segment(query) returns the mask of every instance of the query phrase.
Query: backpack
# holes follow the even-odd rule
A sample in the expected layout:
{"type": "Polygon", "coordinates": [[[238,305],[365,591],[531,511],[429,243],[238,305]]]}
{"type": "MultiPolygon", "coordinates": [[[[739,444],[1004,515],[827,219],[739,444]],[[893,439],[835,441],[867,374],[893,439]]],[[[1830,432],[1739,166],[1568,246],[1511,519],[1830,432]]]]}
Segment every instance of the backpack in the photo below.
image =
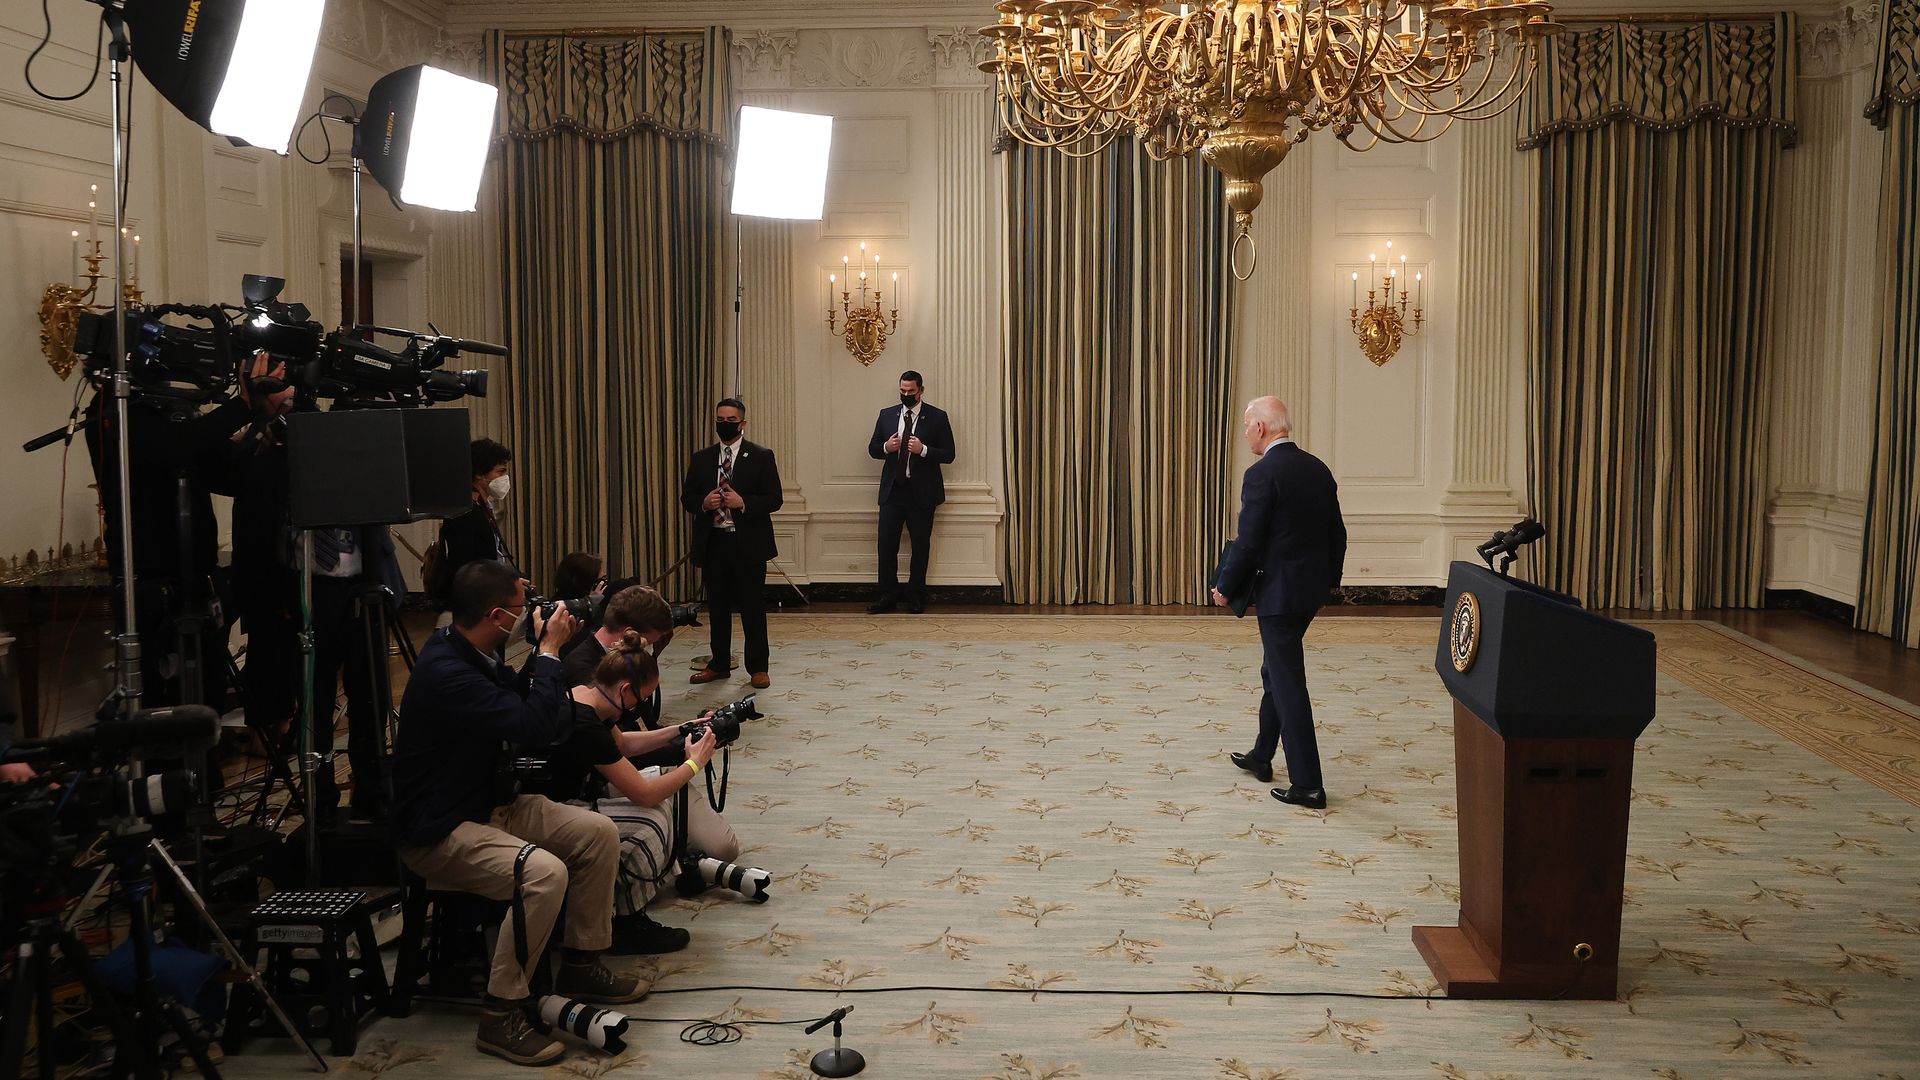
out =
{"type": "Polygon", "coordinates": [[[440,533],[427,547],[422,564],[422,586],[429,601],[437,611],[448,608],[455,568],[452,564],[443,525],[440,533]]]}

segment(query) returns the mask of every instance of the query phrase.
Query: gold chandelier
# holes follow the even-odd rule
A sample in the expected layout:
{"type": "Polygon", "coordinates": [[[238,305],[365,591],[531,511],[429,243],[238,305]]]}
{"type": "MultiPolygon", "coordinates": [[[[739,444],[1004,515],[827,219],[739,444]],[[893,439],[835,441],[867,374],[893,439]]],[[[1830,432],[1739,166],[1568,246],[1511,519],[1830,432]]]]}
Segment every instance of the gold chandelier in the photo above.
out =
{"type": "Polygon", "coordinates": [[[1533,76],[1540,40],[1559,30],[1546,0],[1226,0],[1166,6],[1133,0],[1001,0],[999,22],[980,31],[995,43],[995,55],[978,66],[996,76],[1003,127],[1022,142],[1086,157],[1131,133],[1155,159],[1199,153],[1227,178],[1227,199],[1235,214],[1233,270],[1244,281],[1258,256],[1250,233],[1252,214],[1263,198],[1262,178],[1314,130],[1329,128],[1352,148],[1365,150],[1380,142],[1423,142],[1439,137],[1457,119],[1491,119],[1516,104],[1533,76]],[[1242,273],[1243,245],[1250,257],[1242,273]]]}

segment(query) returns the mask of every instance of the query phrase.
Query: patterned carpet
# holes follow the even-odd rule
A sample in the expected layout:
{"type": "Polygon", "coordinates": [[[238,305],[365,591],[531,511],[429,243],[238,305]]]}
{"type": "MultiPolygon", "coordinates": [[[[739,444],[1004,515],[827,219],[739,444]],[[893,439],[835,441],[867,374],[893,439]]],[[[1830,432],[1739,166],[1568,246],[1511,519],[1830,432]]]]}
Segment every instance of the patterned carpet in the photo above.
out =
{"type": "MultiPolygon", "coordinates": [[[[775,873],[774,899],[762,907],[712,894],[656,912],[695,933],[691,949],[643,966],[661,991],[630,1010],[635,1016],[798,1021],[849,1003],[848,1043],[867,1054],[869,1076],[1030,1080],[1135,1076],[1273,1080],[1330,1077],[1863,1077],[1920,1079],[1913,978],[1920,969],[1920,715],[1707,623],[1660,623],[1659,717],[1639,744],[1619,1001],[1483,1003],[1442,1000],[1408,937],[1412,924],[1455,920],[1457,891],[1450,702],[1431,666],[1435,620],[1325,618],[1309,634],[1311,681],[1333,806],[1318,815],[1280,806],[1224,756],[1251,743],[1259,664],[1253,624],[1216,617],[786,617],[775,617],[774,686],[736,755],[728,815],[756,863],[775,873]],[[1141,991],[1143,997],[1046,991],[1141,991]]],[[[827,1036],[758,1025],[736,1046],[700,1048],[678,1042],[676,1024],[639,1024],[619,1060],[577,1050],[560,1068],[572,1076],[667,1074],[799,1079],[827,1036]]],[[[438,1008],[370,1026],[347,1075],[527,1075],[472,1050],[472,1014],[438,1008]]],[[[298,1065],[281,1044],[258,1043],[226,1063],[228,1076],[286,1076],[298,1065]]],[[[690,688],[670,673],[670,714],[738,696],[745,683],[690,688]]]]}

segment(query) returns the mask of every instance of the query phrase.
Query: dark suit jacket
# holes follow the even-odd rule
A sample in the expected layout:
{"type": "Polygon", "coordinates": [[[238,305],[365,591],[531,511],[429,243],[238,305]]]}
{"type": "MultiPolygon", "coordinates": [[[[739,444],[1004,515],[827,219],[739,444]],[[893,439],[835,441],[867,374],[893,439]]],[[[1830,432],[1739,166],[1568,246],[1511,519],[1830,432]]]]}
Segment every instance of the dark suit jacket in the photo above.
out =
{"type": "MultiPolygon", "coordinates": [[[[913,435],[926,445],[926,456],[914,458],[912,482],[905,488],[912,505],[923,507],[938,506],[946,500],[941,466],[955,461],[954,439],[948,416],[944,411],[923,402],[919,407],[919,416],[913,435]]],[[[892,495],[899,467],[896,462],[898,454],[888,454],[883,446],[899,429],[902,406],[896,405],[880,411],[869,445],[870,457],[888,462],[881,474],[878,502],[885,505],[892,495]]]]}
{"type": "Polygon", "coordinates": [[[498,559],[514,566],[514,561],[494,518],[483,503],[475,502],[466,512],[444,520],[440,534],[447,546],[446,561],[453,574],[471,561],[498,559]]]}
{"type": "MultiPolygon", "coordinates": [[[[744,507],[731,512],[744,557],[764,562],[778,555],[770,516],[783,505],[783,491],[773,451],[743,439],[734,466],[730,487],[744,500],[744,507]]],[[[702,500],[716,487],[720,448],[717,442],[695,453],[684,477],[681,498],[683,508],[694,517],[691,559],[696,566],[704,566],[707,546],[713,530],[711,511],[701,509],[702,500]]]]}
{"type": "Polygon", "coordinates": [[[1328,468],[1320,460],[1291,442],[1273,447],[1244,473],[1238,534],[1215,587],[1230,597],[1244,587],[1257,569],[1266,574],[1253,602],[1260,616],[1316,611],[1341,582],[1347,538],[1337,498],[1337,485],[1328,468]]]}

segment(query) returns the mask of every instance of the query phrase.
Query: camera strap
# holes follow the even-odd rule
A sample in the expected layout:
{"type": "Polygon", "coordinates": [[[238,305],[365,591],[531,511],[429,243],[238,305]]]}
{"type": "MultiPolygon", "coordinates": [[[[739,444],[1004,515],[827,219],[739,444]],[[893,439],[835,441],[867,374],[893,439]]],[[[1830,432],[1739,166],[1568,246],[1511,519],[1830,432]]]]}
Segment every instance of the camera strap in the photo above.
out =
{"type": "Polygon", "coordinates": [[[515,938],[516,960],[523,974],[528,974],[528,956],[525,913],[523,898],[523,885],[525,866],[532,853],[540,849],[536,844],[526,843],[517,854],[514,865],[514,888],[511,903],[511,914],[515,938]]]}

